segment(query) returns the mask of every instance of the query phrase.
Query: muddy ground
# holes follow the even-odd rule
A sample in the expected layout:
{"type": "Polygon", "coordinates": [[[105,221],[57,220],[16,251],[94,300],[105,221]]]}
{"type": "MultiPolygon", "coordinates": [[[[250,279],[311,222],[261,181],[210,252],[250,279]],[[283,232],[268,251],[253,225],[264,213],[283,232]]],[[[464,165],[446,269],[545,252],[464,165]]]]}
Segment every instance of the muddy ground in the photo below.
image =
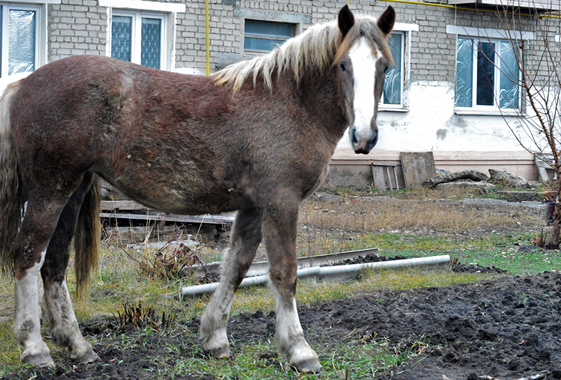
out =
{"type": "MultiPolygon", "coordinates": [[[[326,302],[318,307],[300,307],[301,321],[311,345],[329,345],[335,347],[343,341],[357,341],[386,340],[398,349],[410,349],[414,342],[428,343],[428,349],[422,350],[401,365],[381,372],[376,378],[383,379],[431,380],[450,379],[519,379],[544,374],[543,379],[561,379],[561,273],[549,272],[530,277],[508,276],[471,285],[458,285],[409,291],[373,291],[350,299],[326,302]]],[[[121,339],[108,340],[94,347],[102,361],[87,365],[73,364],[67,361],[53,370],[35,370],[3,377],[3,379],[27,379],[34,375],[36,379],[151,379],[159,369],[173,367],[177,355],[192,355],[204,357],[195,339],[173,334],[148,334],[143,330],[130,329],[123,331],[131,341],[124,350],[121,339]],[[178,347],[178,352],[170,352],[169,346],[178,347]]],[[[274,312],[245,314],[232,318],[229,327],[232,339],[240,343],[271,339],[275,331],[274,312]]],[[[117,327],[115,321],[105,320],[83,326],[84,333],[98,337],[117,327]]],[[[212,375],[204,376],[177,375],[174,379],[214,379],[212,375]]],[[[198,321],[185,321],[184,328],[197,331],[198,321]]],[[[263,357],[276,357],[275,352],[264,352],[263,357]]]]}
{"type": "MultiPolygon", "coordinates": [[[[371,291],[346,300],[327,301],[318,306],[299,306],[299,314],[309,342],[313,346],[338,347],[343,342],[350,344],[362,344],[373,340],[386,341],[398,350],[414,352],[411,358],[395,367],[381,371],[375,377],[381,379],[433,380],[458,379],[468,380],[499,379],[561,379],[561,272],[546,272],[532,277],[521,277],[502,274],[498,278],[475,284],[420,289],[409,291],[371,291]]],[[[74,363],[60,356],[55,357],[56,369],[28,370],[6,376],[1,379],[152,379],[161,370],[173,368],[177,358],[186,355],[207,359],[201,351],[195,337],[198,326],[198,320],[179,321],[174,331],[161,334],[133,328],[121,329],[115,319],[92,320],[81,326],[84,333],[104,343],[94,344],[94,348],[102,360],[88,365],[74,363]],[[109,334],[118,330],[121,334],[109,334]],[[123,335],[128,343],[123,344],[123,335]]],[[[272,339],[275,329],[275,313],[258,311],[239,315],[230,319],[229,328],[231,341],[242,343],[272,339]]],[[[214,379],[211,373],[205,376],[181,374],[174,379],[214,379]]],[[[263,352],[262,358],[273,359],[279,355],[275,352],[263,352]]],[[[486,270],[458,265],[455,270],[486,270]]],[[[271,365],[278,365],[276,360],[270,360],[271,365]]],[[[348,379],[357,378],[349,372],[348,379]]]]}

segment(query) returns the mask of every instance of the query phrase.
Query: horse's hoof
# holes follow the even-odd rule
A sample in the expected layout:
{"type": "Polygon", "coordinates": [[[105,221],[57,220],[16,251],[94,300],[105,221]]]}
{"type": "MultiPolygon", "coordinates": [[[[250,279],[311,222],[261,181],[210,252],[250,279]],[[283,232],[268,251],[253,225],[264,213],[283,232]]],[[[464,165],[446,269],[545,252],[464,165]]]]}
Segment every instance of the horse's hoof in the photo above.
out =
{"type": "Polygon", "coordinates": [[[55,366],[55,364],[53,360],[49,354],[27,354],[26,356],[25,352],[21,359],[22,361],[23,362],[29,364],[36,367],[46,367],[51,368],[55,366]]]}
{"type": "Polygon", "coordinates": [[[85,354],[80,357],[76,358],[71,357],[72,359],[76,359],[81,361],[83,363],[90,363],[101,359],[99,357],[92,349],[89,349],[85,354]]]}
{"type": "Polygon", "coordinates": [[[223,359],[230,358],[232,354],[228,346],[224,348],[221,348],[210,350],[210,353],[214,358],[219,359],[223,359]]]}
{"type": "Polygon", "coordinates": [[[291,364],[291,366],[301,373],[308,374],[313,373],[317,373],[321,372],[322,368],[321,364],[316,360],[315,359],[295,364],[291,364]]]}

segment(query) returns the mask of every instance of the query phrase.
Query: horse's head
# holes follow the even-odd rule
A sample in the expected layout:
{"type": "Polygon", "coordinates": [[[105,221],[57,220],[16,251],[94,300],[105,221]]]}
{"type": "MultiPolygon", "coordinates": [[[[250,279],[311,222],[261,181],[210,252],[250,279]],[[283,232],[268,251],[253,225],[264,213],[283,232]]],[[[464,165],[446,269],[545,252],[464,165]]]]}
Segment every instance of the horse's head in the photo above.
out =
{"type": "Polygon", "coordinates": [[[338,20],[341,41],[335,62],[339,65],[342,92],[349,121],[349,135],[352,146],[356,153],[368,154],[377,142],[378,132],[376,121],[379,101],[383,91],[386,70],[392,61],[391,53],[386,39],[393,27],[395,19],[395,11],[390,5],[377,21],[371,17],[363,16],[355,18],[348,7],[344,6],[339,13],[338,20]]]}

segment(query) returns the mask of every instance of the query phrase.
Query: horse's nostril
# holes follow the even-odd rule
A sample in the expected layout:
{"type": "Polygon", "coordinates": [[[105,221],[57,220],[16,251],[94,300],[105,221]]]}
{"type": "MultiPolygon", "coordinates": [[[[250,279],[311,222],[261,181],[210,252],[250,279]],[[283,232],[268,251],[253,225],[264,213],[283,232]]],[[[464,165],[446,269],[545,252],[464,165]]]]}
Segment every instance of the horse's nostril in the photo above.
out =
{"type": "Polygon", "coordinates": [[[352,131],[352,144],[357,144],[358,142],[358,133],[355,127],[352,131]]]}

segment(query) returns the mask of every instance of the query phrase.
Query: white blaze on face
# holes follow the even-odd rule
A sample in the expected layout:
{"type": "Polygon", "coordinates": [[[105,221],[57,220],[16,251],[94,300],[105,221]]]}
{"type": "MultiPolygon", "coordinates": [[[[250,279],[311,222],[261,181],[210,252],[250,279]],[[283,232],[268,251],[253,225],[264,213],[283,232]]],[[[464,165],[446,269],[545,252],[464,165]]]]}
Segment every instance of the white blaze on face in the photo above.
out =
{"type": "Polygon", "coordinates": [[[375,75],[377,58],[365,37],[362,37],[352,46],[349,52],[349,56],[352,63],[354,80],[354,101],[353,103],[355,118],[353,127],[355,127],[359,138],[368,139],[371,133],[370,127],[372,118],[374,117],[375,103],[374,95],[375,75]]]}

